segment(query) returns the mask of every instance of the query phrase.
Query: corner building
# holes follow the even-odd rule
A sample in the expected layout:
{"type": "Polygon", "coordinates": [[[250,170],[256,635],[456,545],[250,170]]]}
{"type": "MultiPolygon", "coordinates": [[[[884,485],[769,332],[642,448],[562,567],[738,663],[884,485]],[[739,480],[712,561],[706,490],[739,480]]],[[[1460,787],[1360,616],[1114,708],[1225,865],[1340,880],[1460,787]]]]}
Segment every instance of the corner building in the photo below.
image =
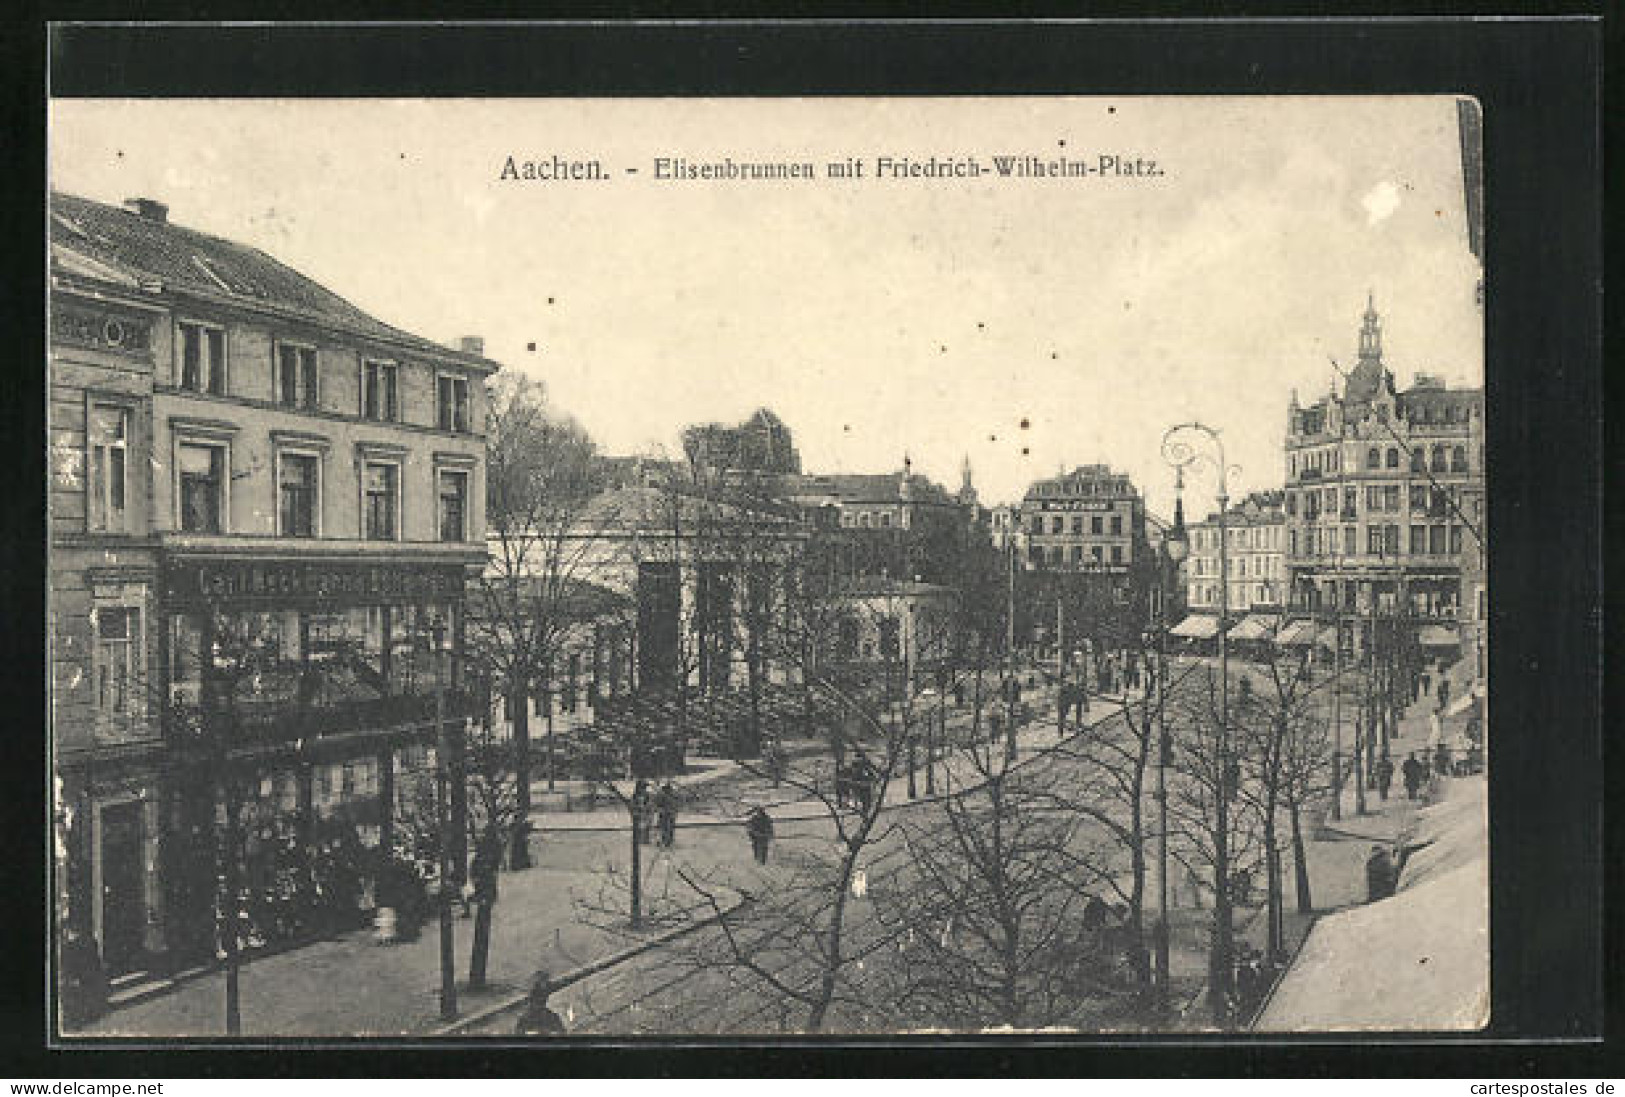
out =
{"type": "Polygon", "coordinates": [[[52,637],[54,742],[63,809],[70,914],[93,926],[110,973],[180,966],[213,956],[218,876],[234,857],[246,907],[265,936],[274,933],[276,892],[304,852],[339,839],[387,851],[396,840],[397,776],[424,765],[435,737],[436,693],[452,717],[475,710],[460,681],[465,578],[484,566],[484,379],[497,368],[472,338],[453,350],[386,325],[256,249],[171,224],[161,203],[133,199],[124,209],[57,193],[52,196],[52,637]],[[228,804],[237,818],[235,850],[224,843],[228,804]]]}
{"type": "Polygon", "coordinates": [[[1382,357],[1380,317],[1369,301],[1360,330],[1358,359],[1340,395],[1334,392],[1305,408],[1292,396],[1285,444],[1287,559],[1293,608],[1316,613],[1374,612],[1414,622],[1424,647],[1448,648],[1460,642],[1454,629],[1463,612],[1463,562],[1483,529],[1484,441],[1484,390],[1452,389],[1427,373],[1418,373],[1410,389],[1399,391],[1382,357]]]}

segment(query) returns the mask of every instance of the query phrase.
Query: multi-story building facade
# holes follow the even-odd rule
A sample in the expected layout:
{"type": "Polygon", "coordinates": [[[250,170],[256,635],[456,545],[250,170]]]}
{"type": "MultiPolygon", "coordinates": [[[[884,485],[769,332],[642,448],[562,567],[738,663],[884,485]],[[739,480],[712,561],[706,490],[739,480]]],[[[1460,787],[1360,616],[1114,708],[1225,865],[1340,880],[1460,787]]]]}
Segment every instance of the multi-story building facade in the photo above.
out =
{"type": "Polygon", "coordinates": [[[1482,389],[1450,389],[1433,377],[1419,373],[1410,389],[1399,391],[1382,358],[1380,318],[1369,301],[1360,333],[1359,354],[1341,395],[1334,392],[1305,408],[1292,396],[1285,447],[1286,563],[1294,608],[1349,612],[1361,608],[1435,625],[1426,638],[1437,638],[1461,613],[1463,555],[1482,532],[1484,402],[1482,389]]]}
{"type": "Polygon", "coordinates": [[[93,931],[111,972],[139,971],[214,955],[217,878],[229,858],[246,894],[275,874],[269,859],[341,830],[366,845],[390,846],[396,812],[394,777],[432,742],[437,691],[453,714],[466,709],[459,678],[464,575],[483,566],[484,378],[496,369],[473,340],[453,350],[386,325],[256,249],[170,224],[163,204],[137,199],[120,208],[61,194],[52,196],[52,678],[54,755],[70,839],[65,850],[68,914],[93,931]]]}
{"type": "Polygon", "coordinates": [[[911,460],[905,456],[901,470],[883,474],[806,474],[781,478],[783,497],[817,522],[841,548],[842,569],[845,573],[937,582],[952,582],[954,563],[979,513],[967,463],[957,495],[913,471],[911,460]]]}
{"type": "Polygon", "coordinates": [[[1021,524],[1026,533],[1026,564],[1029,569],[1092,573],[1127,580],[1134,565],[1144,559],[1148,551],[1143,500],[1126,475],[1113,472],[1107,464],[1082,465],[1070,472],[1031,484],[1021,504],[1021,524]]]}
{"type": "MultiPolygon", "coordinates": [[[[1229,597],[1226,607],[1230,613],[1279,611],[1284,606],[1287,588],[1286,549],[1287,541],[1282,491],[1253,493],[1227,511],[1225,519],[1229,597]]],[[[1190,552],[1185,572],[1187,605],[1192,612],[1219,613],[1220,607],[1221,561],[1219,551],[1219,525],[1216,514],[1189,527],[1190,552]]]]}

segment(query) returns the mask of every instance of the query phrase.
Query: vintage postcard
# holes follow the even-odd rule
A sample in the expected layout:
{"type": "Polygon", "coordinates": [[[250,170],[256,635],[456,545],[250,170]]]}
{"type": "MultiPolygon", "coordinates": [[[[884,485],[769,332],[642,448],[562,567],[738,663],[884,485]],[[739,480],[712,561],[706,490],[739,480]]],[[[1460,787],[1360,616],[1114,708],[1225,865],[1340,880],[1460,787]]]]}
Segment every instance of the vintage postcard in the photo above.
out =
{"type": "Polygon", "coordinates": [[[1446,97],[62,100],[50,104],[48,451],[54,1022],[63,1038],[555,1037],[1009,1032],[1082,1034],[1479,1031],[1489,1020],[1484,320],[1479,103],[1446,97]]]}

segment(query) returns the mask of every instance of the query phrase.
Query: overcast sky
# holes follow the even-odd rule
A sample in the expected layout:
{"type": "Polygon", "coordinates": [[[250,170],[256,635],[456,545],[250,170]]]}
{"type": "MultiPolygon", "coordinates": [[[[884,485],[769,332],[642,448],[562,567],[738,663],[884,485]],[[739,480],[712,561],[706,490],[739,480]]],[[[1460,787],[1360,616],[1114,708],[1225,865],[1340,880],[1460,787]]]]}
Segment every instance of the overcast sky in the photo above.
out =
{"type": "Polygon", "coordinates": [[[1293,386],[1306,401],[1328,390],[1333,358],[1351,367],[1368,289],[1384,319],[1386,359],[1403,387],[1419,369],[1456,384],[1482,384],[1482,319],[1473,297],[1479,269],[1467,248],[1455,106],[1450,98],[1039,99],[455,101],[59,101],[51,107],[52,186],[109,203],[140,194],[168,203],[171,221],[256,245],[386,321],[439,341],[479,333],[493,359],[536,376],[610,453],[674,449],[682,426],[770,407],[791,426],[808,471],[890,471],[909,453],[916,468],[953,488],[967,454],[984,503],[1017,499],[1029,481],[1081,463],[1106,462],[1130,474],[1158,513],[1171,511],[1173,477],[1158,454],[1165,427],[1192,418],[1221,429],[1239,474],[1231,493],[1281,486],[1286,405],[1293,386]],[[660,182],[650,177],[653,158],[826,161],[848,157],[979,157],[1027,153],[1095,160],[1103,153],[1156,160],[1160,177],[1037,180],[660,182]],[[600,182],[501,182],[504,160],[599,158],[611,176],[600,182]]]}

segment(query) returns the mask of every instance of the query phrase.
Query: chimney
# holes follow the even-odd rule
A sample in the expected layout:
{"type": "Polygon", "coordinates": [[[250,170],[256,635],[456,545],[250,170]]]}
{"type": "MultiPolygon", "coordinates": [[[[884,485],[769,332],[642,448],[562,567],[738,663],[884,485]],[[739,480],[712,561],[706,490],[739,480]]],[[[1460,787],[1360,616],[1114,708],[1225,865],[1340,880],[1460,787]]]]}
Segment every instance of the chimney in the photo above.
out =
{"type": "Polygon", "coordinates": [[[458,339],[457,349],[468,354],[483,356],[484,352],[484,341],[482,336],[463,336],[458,339]]]}
{"type": "Polygon", "coordinates": [[[126,199],[123,204],[126,210],[146,220],[162,223],[167,223],[168,206],[164,203],[148,198],[135,197],[126,199]]]}

